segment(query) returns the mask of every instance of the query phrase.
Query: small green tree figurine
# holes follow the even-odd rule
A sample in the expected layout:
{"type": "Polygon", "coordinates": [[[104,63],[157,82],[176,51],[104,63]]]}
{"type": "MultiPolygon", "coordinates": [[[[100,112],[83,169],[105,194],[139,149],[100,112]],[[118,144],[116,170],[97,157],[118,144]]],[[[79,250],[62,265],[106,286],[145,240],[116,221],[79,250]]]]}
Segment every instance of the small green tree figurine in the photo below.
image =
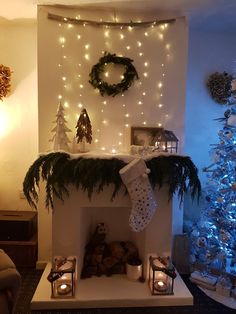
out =
{"type": "Polygon", "coordinates": [[[81,113],[76,126],[77,130],[76,134],[77,142],[78,143],[82,143],[80,151],[82,152],[86,152],[85,147],[85,141],[90,144],[91,144],[92,140],[92,128],[90,120],[88,115],[86,109],[82,109],[81,113]]]}

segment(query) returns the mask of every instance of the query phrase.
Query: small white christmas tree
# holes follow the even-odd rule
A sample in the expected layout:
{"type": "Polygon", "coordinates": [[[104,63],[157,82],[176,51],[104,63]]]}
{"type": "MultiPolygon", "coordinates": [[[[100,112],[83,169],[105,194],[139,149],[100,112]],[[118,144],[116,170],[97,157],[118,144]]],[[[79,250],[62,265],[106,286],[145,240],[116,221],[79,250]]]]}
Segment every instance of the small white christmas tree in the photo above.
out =
{"type": "Polygon", "coordinates": [[[56,120],[52,122],[57,124],[56,125],[56,126],[50,131],[55,133],[52,138],[52,139],[48,140],[53,143],[52,149],[56,151],[59,150],[70,151],[70,149],[68,143],[70,143],[70,141],[66,133],[71,131],[66,125],[67,122],[64,117],[64,109],[60,101],[58,108],[56,116],[56,120]]]}

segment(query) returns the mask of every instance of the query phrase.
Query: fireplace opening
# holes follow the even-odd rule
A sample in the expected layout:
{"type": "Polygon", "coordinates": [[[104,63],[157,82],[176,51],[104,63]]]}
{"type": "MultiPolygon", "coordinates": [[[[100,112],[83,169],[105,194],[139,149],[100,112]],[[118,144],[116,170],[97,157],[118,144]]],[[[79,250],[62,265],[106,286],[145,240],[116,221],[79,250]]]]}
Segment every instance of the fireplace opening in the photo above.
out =
{"type": "MultiPolygon", "coordinates": [[[[143,265],[139,255],[138,248],[134,244],[134,243],[128,240],[126,241],[119,241],[119,240],[108,242],[106,238],[107,230],[107,226],[103,223],[98,223],[94,231],[85,247],[85,252],[83,260],[83,265],[80,278],[83,279],[89,278],[92,276],[97,276],[99,277],[103,275],[110,276],[117,274],[126,274],[126,265],[143,265]]],[[[142,275],[140,272],[140,277],[142,275]]]]}

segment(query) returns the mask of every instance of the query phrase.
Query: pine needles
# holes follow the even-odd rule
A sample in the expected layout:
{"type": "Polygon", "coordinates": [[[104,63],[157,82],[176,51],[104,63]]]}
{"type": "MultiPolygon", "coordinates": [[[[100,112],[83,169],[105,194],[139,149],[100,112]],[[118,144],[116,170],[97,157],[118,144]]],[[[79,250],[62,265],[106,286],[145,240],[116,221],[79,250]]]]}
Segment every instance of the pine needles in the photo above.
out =
{"type": "MultiPolygon", "coordinates": [[[[54,152],[39,157],[32,165],[26,174],[23,184],[23,190],[29,205],[37,209],[39,182],[41,180],[46,182],[46,195],[45,204],[47,208],[54,208],[53,200],[55,196],[63,202],[65,197],[69,197],[69,185],[73,185],[78,189],[82,189],[90,199],[94,192],[100,193],[105,187],[112,184],[114,187],[111,197],[112,201],[120,189],[123,185],[121,178],[118,171],[125,166],[125,162],[116,158],[106,159],[83,158],[71,159],[69,154],[61,152],[54,152]]],[[[160,188],[166,183],[169,190],[169,199],[171,199],[174,193],[177,193],[181,203],[185,192],[190,189],[192,198],[200,196],[201,190],[201,185],[197,173],[197,169],[189,157],[173,155],[174,156],[159,156],[146,161],[147,166],[151,171],[149,178],[154,188],[156,186],[160,188]]]]}

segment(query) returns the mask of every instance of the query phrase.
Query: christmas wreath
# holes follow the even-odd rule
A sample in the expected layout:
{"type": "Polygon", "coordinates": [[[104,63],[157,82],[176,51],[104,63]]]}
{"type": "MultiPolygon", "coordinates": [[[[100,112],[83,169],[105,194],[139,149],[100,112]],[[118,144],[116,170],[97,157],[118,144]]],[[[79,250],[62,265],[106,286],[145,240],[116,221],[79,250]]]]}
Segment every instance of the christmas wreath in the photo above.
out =
{"type": "Polygon", "coordinates": [[[9,67],[5,66],[2,64],[0,64],[0,100],[2,100],[2,98],[7,96],[10,91],[10,87],[11,87],[10,83],[11,77],[11,71],[9,67]]]}
{"type": "Polygon", "coordinates": [[[101,95],[103,96],[106,94],[113,97],[120,93],[122,93],[127,90],[132,84],[134,80],[139,78],[136,70],[132,63],[133,61],[132,59],[125,57],[117,56],[116,54],[112,54],[105,52],[104,56],[100,58],[98,63],[93,66],[91,71],[89,75],[90,79],[89,81],[93,87],[99,89],[101,95]],[[106,65],[109,63],[111,63],[119,65],[124,66],[125,70],[122,80],[116,84],[109,84],[101,79],[100,75],[104,72],[106,65]]]}
{"type": "Polygon", "coordinates": [[[209,76],[207,83],[207,86],[212,97],[217,103],[223,104],[227,104],[230,102],[230,98],[232,95],[232,88],[231,84],[233,79],[232,75],[229,74],[225,72],[222,73],[216,72],[209,76]]]}

